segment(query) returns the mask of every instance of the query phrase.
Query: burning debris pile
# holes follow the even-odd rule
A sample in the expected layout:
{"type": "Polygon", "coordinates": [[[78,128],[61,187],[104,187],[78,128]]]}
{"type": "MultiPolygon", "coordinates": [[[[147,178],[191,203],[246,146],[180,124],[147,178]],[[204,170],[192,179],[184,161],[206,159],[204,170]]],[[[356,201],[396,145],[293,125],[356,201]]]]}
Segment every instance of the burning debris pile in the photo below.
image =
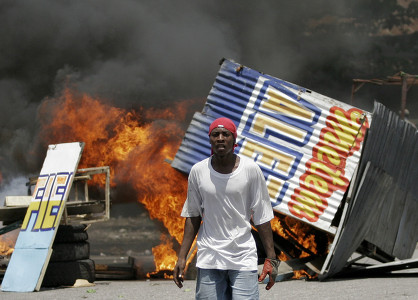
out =
{"type": "Polygon", "coordinates": [[[182,240],[183,221],[178,212],[181,208],[185,198],[187,186],[187,177],[173,169],[165,160],[173,158],[182,136],[181,120],[184,119],[191,101],[185,101],[172,108],[167,108],[162,110],[150,109],[146,111],[127,111],[109,106],[86,95],[78,95],[74,92],[67,89],[61,98],[45,102],[41,113],[45,114],[42,119],[49,120],[48,116],[53,116],[52,121],[43,124],[43,136],[47,137],[46,143],[73,140],[82,140],[87,144],[80,163],[80,167],[86,167],[98,165],[109,165],[111,172],[111,185],[114,189],[117,185],[129,186],[131,193],[130,197],[143,205],[147,210],[151,219],[159,220],[167,229],[168,236],[161,236],[162,242],[161,246],[154,248],[153,252],[155,259],[156,271],[165,270],[170,270],[174,267],[176,256],[173,246],[172,237],[178,242],[182,240]]]}
{"type": "MultiPolygon", "coordinates": [[[[374,176],[386,176],[378,172],[373,173],[368,158],[360,163],[361,152],[370,149],[377,142],[367,142],[366,131],[369,126],[375,131],[373,121],[383,109],[373,115],[297,86],[257,72],[229,61],[225,61],[218,76],[222,79],[212,89],[202,114],[195,114],[185,136],[182,124],[193,101],[184,101],[171,108],[129,111],[111,106],[100,100],[67,88],[60,97],[45,101],[39,111],[41,117],[43,144],[60,143],[77,140],[85,142],[85,148],[79,167],[86,168],[102,165],[110,166],[113,201],[121,201],[117,197],[118,186],[129,187],[129,196],[145,206],[151,219],[159,220],[168,231],[161,235],[161,244],[152,249],[156,271],[147,275],[169,278],[176,262],[176,250],[182,239],[184,220],[179,215],[187,194],[187,174],[192,164],[209,155],[206,129],[211,120],[224,114],[237,122],[239,135],[237,153],[254,158],[265,173],[275,214],[272,224],[277,255],[287,268],[281,279],[304,277],[326,279],[353,265],[348,259],[356,251],[385,263],[395,260],[398,253],[380,249],[380,245],[374,241],[366,241],[372,231],[367,222],[379,215],[381,205],[371,206],[361,215],[365,231],[348,234],[355,212],[364,208],[360,200],[365,194],[365,179],[373,180],[374,176]]],[[[410,251],[416,244],[417,232],[409,229],[418,227],[415,221],[411,221],[410,212],[417,212],[417,193],[410,184],[399,215],[393,216],[398,222],[384,226],[406,229],[411,239],[408,243],[408,250],[400,258],[410,257],[410,251]]],[[[394,136],[403,132],[402,140],[412,140],[405,146],[408,150],[404,157],[411,160],[410,166],[416,165],[416,134],[396,120],[394,136]]],[[[417,173],[405,162],[403,176],[411,178],[408,182],[416,182],[417,173]]],[[[389,247],[401,249],[407,237],[397,236],[389,247]]],[[[396,159],[402,150],[390,152],[390,142],[385,147],[389,154],[386,163],[396,159]]],[[[370,201],[375,201],[380,194],[369,194],[370,201]]],[[[189,264],[193,264],[194,252],[189,255],[189,264]]],[[[263,256],[263,249],[259,246],[259,256],[263,256]]],[[[99,178],[96,184],[104,184],[99,178]]],[[[253,232],[257,242],[257,232],[253,232]]]]}
{"type": "MultiPolygon", "coordinates": [[[[61,97],[44,101],[39,111],[40,117],[43,121],[41,130],[44,144],[61,143],[77,140],[84,140],[85,146],[79,168],[90,168],[94,166],[106,165],[110,167],[110,186],[117,192],[112,192],[112,201],[139,201],[147,210],[151,219],[155,219],[161,222],[167,230],[161,237],[161,245],[154,248],[155,269],[157,273],[165,270],[170,273],[175,264],[176,253],[173,248],[175,244],[181,241],[183,229],[183,219],[178,215],[186,196],[187,182],[187,177],[170,167],[166,160],[173,159],[184,132],[181,127],[182,121],[186,118],[187,110],[194,101],[184,101],[173,107],[162,109],[152,109],[136,111],[128,111],[107,105],[100,100],[67,88],[63,92],[61,97]],[[118,199],[117,186],[128,187],[129,195],[124,190],[123,197],[130,196],[128,200],[118,199]]],[[[89,184],[93,186],[104,186],[104,179],[100,177],[93,177],[89,184]]],[[[4,248],[11,249],[6,244],[4,248]]]]}

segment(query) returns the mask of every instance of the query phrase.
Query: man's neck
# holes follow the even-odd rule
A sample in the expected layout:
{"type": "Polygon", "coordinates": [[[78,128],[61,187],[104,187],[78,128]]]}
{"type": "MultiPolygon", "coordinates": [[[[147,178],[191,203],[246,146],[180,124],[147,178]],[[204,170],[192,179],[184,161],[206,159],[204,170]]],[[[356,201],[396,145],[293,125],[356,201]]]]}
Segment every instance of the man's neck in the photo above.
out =
{"type": "Polygon", "coordinates": [[[212,156],[211,163],[213,169],[219,173],[226,174],[232,173],[235,169],[236,170],[239,165],[240,160],[239,156],[236,155],[232,153],[224,156],[219,156],[215,154],[212,156]]]}

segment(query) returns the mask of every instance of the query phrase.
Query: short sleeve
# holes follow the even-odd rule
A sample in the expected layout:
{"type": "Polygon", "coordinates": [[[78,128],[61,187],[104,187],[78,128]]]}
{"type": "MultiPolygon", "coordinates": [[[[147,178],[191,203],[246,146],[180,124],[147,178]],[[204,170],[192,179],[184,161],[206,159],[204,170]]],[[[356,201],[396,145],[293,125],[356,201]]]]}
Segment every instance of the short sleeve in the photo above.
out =
{"type": "Polygon", "coordinates": [[[184,217],[193,217],[202,216],[202,198],[199,192],[197,179],[196,172],[195,168],[192,168],[189,175],[188,180],[188,184],[187,197],[182,209],[181,216],[184,217]]]}
{"type": "Polygon", "coordinates": [[[259,225],[269,221],[274,218],[273,211],[267,187],[264,176],[259,166],[255,164],[254,169],[254,173],[255,177],[252,184],[252,203],[251,208],[253,217],[253,221],[255,225],[259,225]]]}

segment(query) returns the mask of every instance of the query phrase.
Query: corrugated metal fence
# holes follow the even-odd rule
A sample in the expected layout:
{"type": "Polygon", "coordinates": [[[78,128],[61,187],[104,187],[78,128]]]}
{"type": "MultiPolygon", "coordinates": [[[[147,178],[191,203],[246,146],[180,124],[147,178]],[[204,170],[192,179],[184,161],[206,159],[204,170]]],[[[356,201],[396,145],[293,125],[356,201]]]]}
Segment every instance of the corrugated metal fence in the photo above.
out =
{"type": "Polygon", "coordinates": [[[393,112],[376,101],[373,116],[373,121],[367,135],[359,169],[358,180],[354,183],[356,191],[353,198],[348,200],[348,207],[345,220],[340,224],[342,232],[335,237],[333,250],[329,255],[328,263],[324,265],[321,278],[327,278],[341,271],[346,265],[350,257],[359,247],[362,242],[366,241],[372,244],[392,258],[406,259],[411,257],[415,250],[418,238],[418,131],[408,123],[403,121],[393,112]]]}

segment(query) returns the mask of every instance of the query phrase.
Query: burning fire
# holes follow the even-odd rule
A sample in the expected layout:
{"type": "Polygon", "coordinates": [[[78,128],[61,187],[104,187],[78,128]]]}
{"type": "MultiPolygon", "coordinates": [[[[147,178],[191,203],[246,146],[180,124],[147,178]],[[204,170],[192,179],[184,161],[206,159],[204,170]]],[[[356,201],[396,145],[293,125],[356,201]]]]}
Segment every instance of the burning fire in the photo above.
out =
{"type": "MultiPolygon", "coordinates": [[[[79,168],[103,166],[111,166],[111,183],[113,187],[119,183],[128,184],[134,188],[136,200],[143,204],[148,211],[151,218],[161,221],[168,231],[170,237],[165,235],[161,236],[162,244],[153,248],[154,259],[156,267],[155,273],[172,270],[176,262],[176,253],[173,248],[173,238],[181,242],[183,233],[184,219],[179,216],[187,193],[187,177],[173,169],[165,160],[173,158],[181,142],[184,132],[180,125],[184,119],[191,101],[184,101],[166,109],[133,110],[129,111],[111,106],[98,99],[83,94],[79,94],[67,87],[61,97],[44,101],[40,111],[40,118],[42,122],[42,135],[44,144],[59,143],[78,141],[86,142],[79,168]]],[[[299,258],[305,257],[317,252],[318,245],[311,227],[306,224],[289,217],[276,217],[272,221],[272,227],[274,231],[285,239],[291,238],[304,248],[299,258]]],[[[279,257],[282,261],[289,259],[282,252],[279,257]]],[[[171,276],[164,273],[165,278],[171,276]]],[[[189,262],[194,257],[190,255],[189,262]]]]}
{"type": "MultiPolygon", "coordinates": [[[[165,235],[164,234],[160,237],[163,242],[163,243],[153,248],[153,253],[155,261],[159,261],[163,262],[159,265],[156,265],[156,269],[155,272],[157,273],[161,271],[168,270],[173,270],[175,266],[176,262],[176,253],[173,249],[173,244],[171,240],[165,235]]],[[[165,273],[164,274],[164,278],[169,278],[170,276],[165,273]]]]}
{"type": "MultiPolygon", "coordinates": [[[[80,95],[67,88],[59,99],[49,99],[44,102],[40,110],[40,118],[43,122],[42,127],[42,135],[45,144],[79,141],[86,142],[79,168],[103,166],[110,166],[112,182],[112,186],[121,183],[132,185],[138,201],[143,204],[148,211],[151,218],[161,221],[167,229],[170,236],[181,242],[183,233],[184,219],[179,215],[187,194],[187,177],[171,167],[165,160],[173,158],[181,142],[184,132],[180,125],[184,119],[192,101],[184,101],[166,109],[152,109],[145,111],[128,111],[108,105],[99,100],[84,94],[80,95]]],[[[176,253],[173,249],[173,243],[168,238],[164,238],[163,244],[153,250],[157,270],[173,270],[176,258],[176,253]],[[164,247],[164,255],[159,254],[164,247]]]]}
{"type": "Polygon", "coordinates": [[[18,236],[19,231],[20,230],[16,229],[14,230],[6,233],[2,235],[0,235],[0,256],[9,256],[13,253],[15,244],[18,236]]]}
{"type": "MultiPolygon", "coordinates": [[[[315,240],[315,236],[310,226],[293,218],[289,217],[280,218],[276,216],[271,222],[272,230],[281,236],[286,239],[290,236],[294,238],[302,247],[311,251],[309,252],[316,254],[317,252],[317,244],[315,240]]],[[[298,257],[301,258],[311,255],[305,251],[302,251],[302,254],[298,257]]]]}
{"type": "MultiPolygon", "coordinates": [[[[283,252],[281,252],[278,258],[282,261],[286,261],[295,258],[303,258],[315,255],[325,255],[328,250],[328,246],[331,241],[331,237],[314,229],[308,224],[291,217],[277,214],[271,222],[272,230],[286,240],[292,240],[297,246],[293,249],[299,248],[300,252],[292,251],[287,255],[283,252]]],[[[305,277],[311,279],[317,276],[311,275],[304,270],[294,270],[294,279],[305,277]]]]}

